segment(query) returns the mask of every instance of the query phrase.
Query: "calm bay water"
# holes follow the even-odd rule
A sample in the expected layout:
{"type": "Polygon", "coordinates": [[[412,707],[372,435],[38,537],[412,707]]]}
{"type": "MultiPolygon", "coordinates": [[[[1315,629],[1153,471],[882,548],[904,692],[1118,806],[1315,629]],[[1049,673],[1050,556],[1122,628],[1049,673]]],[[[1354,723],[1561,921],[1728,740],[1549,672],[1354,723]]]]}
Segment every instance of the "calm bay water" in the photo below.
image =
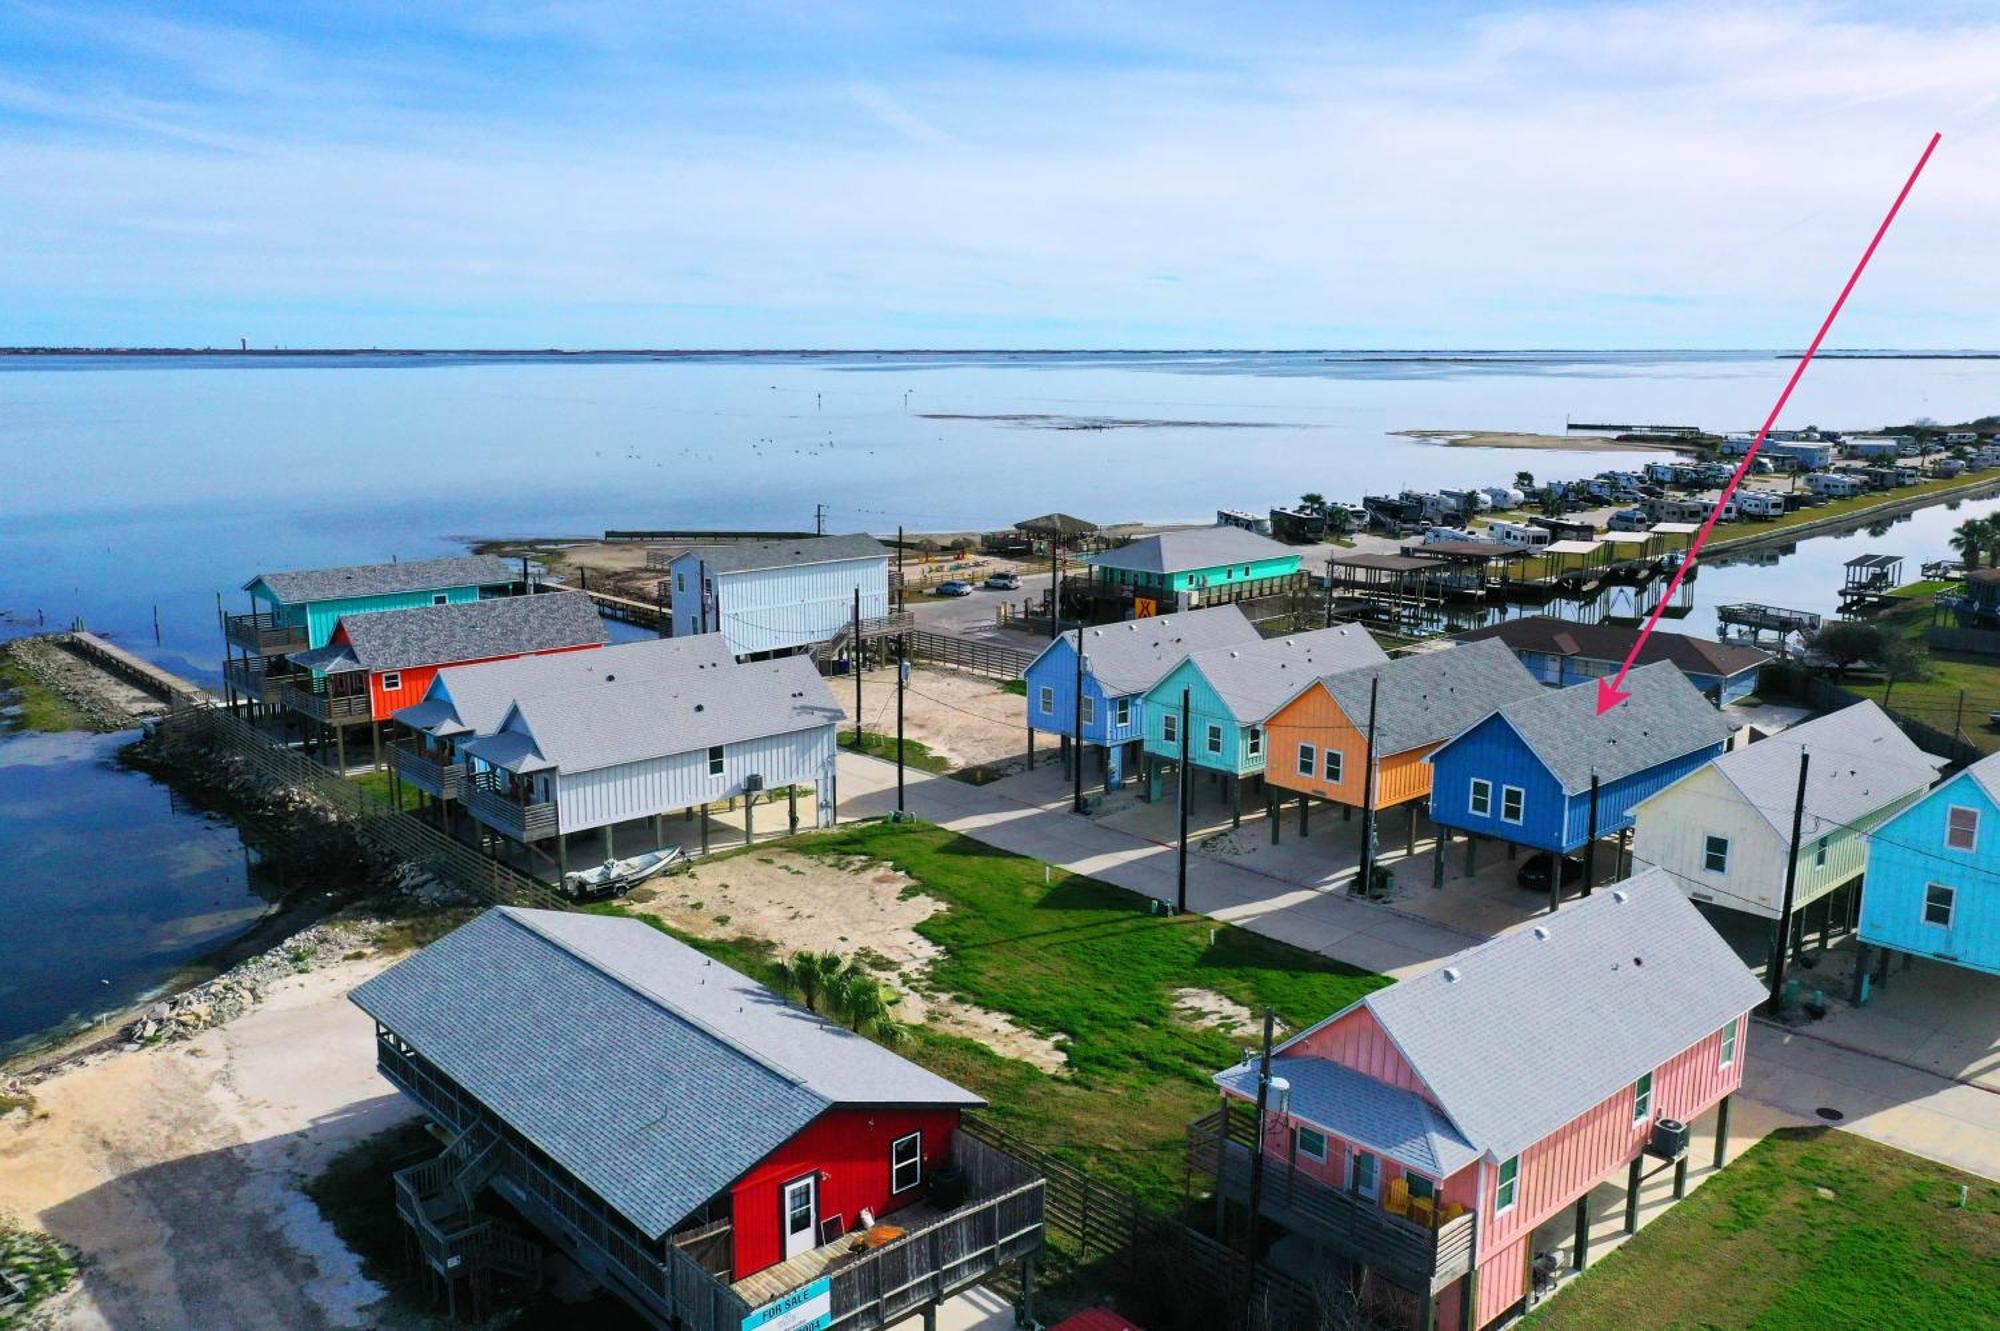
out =
{"type": "MultiPolygon", "coordinates": [[[[1444,448],[1393,434],[1410,428],[1561,432],[1568,419],[1747,429],[1761,422],[1792,363],[1777,353],[1288,353],[295,358],[0,357],[0,636],[82,621],[198,681],[217,679],[216,599],[259,571],[455,552],[468,537],[601,533],[606,528],[750,526],[809,530],[822,503],[830,530],[981,530],[1058,509],[1099,521],[1211,519],[1218,506],[1262,510],[1311,490],[1356,501],[1364,492],[1506,482],[1518,471],[1579,477],[1644,455],[1444,448]]],[[[242,930],[261,910],[233,830],[170,808],[163,789],[105,763],[109,740],[14,736],[0,745],[0,1043],[141,994],[186,961],[242,930]]],[[[2000,360],[1916,358],[1816,362],[1780,425],[1873,428],[1922,416],[1959,421],[2000,410],[2000,360]]],[[[1887,535],[1813,542],[1777,566],[1704,567],[1683,632],[1713,633],[1712,606],[1737,599],[1830,609],[1840,561],[1868,547],[1937,558],[1951,527],[1987,502],[1954,514],[1930,509],[1887,535]]]]}

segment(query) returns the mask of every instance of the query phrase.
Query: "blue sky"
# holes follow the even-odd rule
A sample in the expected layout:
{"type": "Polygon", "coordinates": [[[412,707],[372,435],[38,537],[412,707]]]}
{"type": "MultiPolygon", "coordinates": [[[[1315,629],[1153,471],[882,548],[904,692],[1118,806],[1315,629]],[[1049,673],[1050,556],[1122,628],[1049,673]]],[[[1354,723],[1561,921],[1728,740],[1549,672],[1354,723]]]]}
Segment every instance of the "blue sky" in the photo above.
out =
{"type": "Polygon", "coordinates": [[[1804,342],[1932,129],[1946,141],[1831,342],[1839,347],[2000,347],[2000,12],[1980,5],[1719,5],[639,4],[26,4],[0,3],[0,344],[123,345],[866,347],[1790,347],[1804,342]]]}

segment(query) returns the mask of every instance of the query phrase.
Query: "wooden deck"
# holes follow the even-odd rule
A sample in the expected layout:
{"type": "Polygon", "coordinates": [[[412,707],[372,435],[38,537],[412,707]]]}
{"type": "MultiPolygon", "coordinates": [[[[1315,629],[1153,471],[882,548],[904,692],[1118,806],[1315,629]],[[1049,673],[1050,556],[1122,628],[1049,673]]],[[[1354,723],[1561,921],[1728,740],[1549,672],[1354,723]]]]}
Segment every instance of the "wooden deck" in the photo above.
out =
{"type": "MultiPolygon", "coordinates": [[[[753,1308],[759,1307],[799,1288],[818,1278],[859,1262],[867,1253],[859,1247],[861,1234],[853,1233],[755,1273],[732,1285],[732,1290],[753,1308]]],[[[878,1223],[897,1227],[908,1234],[945,1218],[948,1214],[920,1200],[881,1218],[878,1223]]]]}

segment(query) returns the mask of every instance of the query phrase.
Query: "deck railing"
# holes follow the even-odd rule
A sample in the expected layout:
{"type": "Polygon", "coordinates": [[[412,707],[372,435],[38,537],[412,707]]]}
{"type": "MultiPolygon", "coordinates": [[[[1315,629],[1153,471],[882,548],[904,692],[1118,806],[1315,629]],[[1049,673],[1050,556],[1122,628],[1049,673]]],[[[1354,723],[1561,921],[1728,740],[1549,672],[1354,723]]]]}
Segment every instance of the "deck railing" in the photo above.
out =
{"type": "Polygon", "coordinates": [[[522,844],[557,835],[559,830],[557,806],[554,802],[524,802],[513,795],[503,774],[489,770],[460,777],[459,794],[468,812],[480,822],[522,844]]]}
{"type": "Polygon", "coordinates": [[[284,691],[291,678],[286,675],[273,673],[265,668],[268,663],[262,658],[233,658],[225,662],[224,675],[226,683],[237,695],[272,706],[282,705],[284,691]]]}
{"type": "Polygon", "coordinates": [[[284,705],[316,721],[332,723],[370,720],[372,716],[372,700],[367,690],[357,693],[334,693],[329,690],[324,678],[314,678],[304,682],[298,681],[287,682],[284,691],[284,705]]]}
{"type": "MultiPolygon", "coordinates": [[[[930,1223],[828,1271],[831,1331],[878,1331],[985,1278],[1006,1264],[1038,1252],[1044,1239],[1044,1183],[1037,1173],[1019,1160],[962,1132],[954,1135],[952,1157],[965,1176],[968,1200],[930,1223]]],[[[714,1257],[701,1253],[699,1242],[655,1245],[640,1238],[622,1218],[511,1136],[497,1135],[493,1185],[536,1226],[582,1253],[583,1262],[658,1326],[677,1319],[684,1331],[737,1331],[755,1311],[724,1276],[710,1273],[714,1257]]],[[[485,1119],[485,1113],[390,1032],[378,1027],[378,1065],[386,1077],[439,1121],[461,1132],[485,1119]]],[[[416,1211],[421,1215],[421,1165],[408,1171],[416,1211]]],[[[442,1189],[446,1172],[429,1181],[442,1189]]],[[[444,1158],[426,1163],[450,1170],[444,1158]]]]}
{"type": "Polygon", "coordinates": [[[460,797],[463,770],[460,764],[441,761],[424,753],[414,740],[393,741],[388,749],[389,766],[403,782],[414,786],[441,800],[454,800],[460,797]]]}
{"type": "MultiPolygon", "coordinates": [[[[1259,1209],[1261,1217],[1336,1248],[1355,1261],[1373,1267],[1397,1283],[1421,1292],[1438,1293],[1473,1268],[1475,1217],[1467,1213],[1433,1228],[1398,1217],[1365,1197],[1325,1185],[1284,1162],[1267,1156],[1259,1209]]],[[[1230,1201],[1247,1206],[1253,1148],[1228,1136],[1224,1116],[1217,1112],[1193,1123],[1187,1131],[1188,1165],[1193,1173],[1216,1179],[1218,1191],[1230,1201]]],[[[1254,1114],[1236,1116],[1254,1120],[1254,1114]]]]}
{"type": "Polygon", "coordinates": [[[222,618],[225,641],[255,654],[267,656],[305,650],[309,644],[306,625],[286,623],[268,611],[227,615],[222,618]]]}

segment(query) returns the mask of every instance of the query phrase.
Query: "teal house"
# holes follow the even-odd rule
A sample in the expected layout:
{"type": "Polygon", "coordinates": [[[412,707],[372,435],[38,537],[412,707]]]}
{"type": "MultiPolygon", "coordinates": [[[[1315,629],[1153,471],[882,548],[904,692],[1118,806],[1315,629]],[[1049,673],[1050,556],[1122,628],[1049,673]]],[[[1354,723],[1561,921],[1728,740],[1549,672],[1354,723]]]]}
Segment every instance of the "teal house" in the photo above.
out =
{"type": "Polygon", "coordinates": [[[1228,525],[1170,531],[1141,538],[1119,547],[1082,556],[1094,569],[1088,593],[1098,620],[1138,617],[1289,592],[1302,580],[1300,551],[1241,528],[1228,525]]]}
{"type": "Polygon", "coordinates": [[[1362,667],[1386,664],[1388,656],[1363,627],[1350,624],[1236,646],[1217,647],[1189,654],[1143,695],[1145,795],[1149,800],[1159,797],[1163,770],[1181,762],[1184,723],[1189,766],[1214,772],[1225,782],[1235,811],[1240,815],[1242,782],[1261,778],[1265,765],[1264,722],[1273,712],[1315,679],[1362,667]]]}
{"type": "Polygon", "coordinates": [[[232,704],[240,699],[277,705],[288,654],[326,647],[342,616],[475,601],[515,593],[521,584],[508,562],[496,556],[478,555],[414,561],[258,574],[243,586],[252,601],[249,612],[221,616],[226,650],[225,679],[232,704]]]}
{"type": "MultiPolygon", "coordinates": [[[[2000,975],[2000,754],[1986,757],[1930,790],[1924,797],[1875,829],[1871,836],[1860,914],[1859,938],[1864,947],[1930,958],[1991,975],[2000,975]]],[[[1856,975],[1868,975],[1868,959],[1857,960],[1856,975]]]]}

